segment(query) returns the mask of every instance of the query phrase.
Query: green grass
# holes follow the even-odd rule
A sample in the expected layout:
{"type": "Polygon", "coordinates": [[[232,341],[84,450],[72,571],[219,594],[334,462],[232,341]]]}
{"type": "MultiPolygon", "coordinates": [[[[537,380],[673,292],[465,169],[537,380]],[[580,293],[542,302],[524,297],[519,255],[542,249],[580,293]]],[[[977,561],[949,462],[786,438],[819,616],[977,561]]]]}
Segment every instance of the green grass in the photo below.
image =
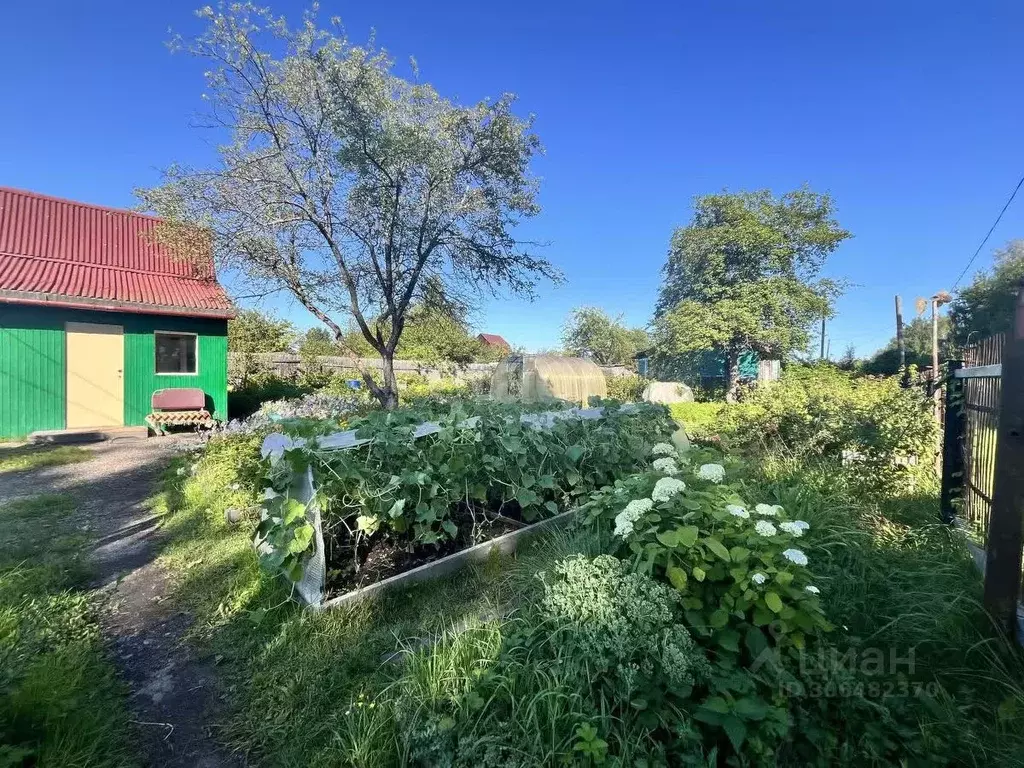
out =
{"type": "Polygon", "coordinates": [[[29,470],[52,466],[62,465],[86,461],[94,457],[92,451],[76,446],[27,446],[7,447],[0,444],[0,473],[29,470]]]}
{"type": "Polygon", "coordinates": [[[129,766],[137,764],[131,745],[125,693],[106,654],[88,597],[80,590],[89,574],[84,549],[88,538],[68,527],[68,516],[74,509],[73,499],[62,495],[44,495],[0,506],[0,765],[27,765],[73,767],[129,766]]]}

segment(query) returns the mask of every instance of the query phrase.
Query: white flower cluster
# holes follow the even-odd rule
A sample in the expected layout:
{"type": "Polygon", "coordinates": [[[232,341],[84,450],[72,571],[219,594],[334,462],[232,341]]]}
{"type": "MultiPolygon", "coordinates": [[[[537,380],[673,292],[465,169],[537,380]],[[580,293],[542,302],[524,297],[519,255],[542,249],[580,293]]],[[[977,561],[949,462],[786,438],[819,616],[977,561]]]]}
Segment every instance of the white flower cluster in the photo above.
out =
{"type": "Polygon", "coordinates": [[[755,525],[755,531],[762,536],[768,537],[776,535],[777,531],[776,527],[771,523],[765,520],[758,520],[755,525]]]}
{"type": "Polygon", "coordinates": [[[755,512],[760,515],[768,517],[776,517],[782,511],[782,507],[777,505],[771,505],[760,503],[755,506],[755,512]]]}
{"type": "Polygon", "coordinates": [[[615,524],[614,535],[625,538],[632,533],[635,522],[653,507],[653,500],[644,498],[630,501],[622,512],[617,515],[615,519],[615,524]]]}
{"type": "Polygon", "coordinates": [[[815,595],[820,594],[820,589],[813,585],[809,585],[804,588],[807,592],[815,595]]]}
{"type": "Polygon", "coordinates": [[[683,481],[672,477],[666,477],[658,480],[652,492],[652,499],[657,502],[669,501],[672,497],[684,490],[687,487],[683,481]]]}
{"type": "Polygon", "coordinates": [[[653,446],[651,453],[656,456],[666,456],[674,458],[678,455],[674,446],[669,443],[658,443],[653,446]]]}
{"type": "Polygon", "coordinates": [[[796,565],[805,566],[808,564],[808,559],[805,553],[798,549],[789,548],[782,553],[785,558],[796,565]]]}
{"type": "Polygon", "coordinates": [[[733,516],[743,519],[749,519],[750,515],[749,511],[741,505],[730,504],[726,506],[726,510],[733,516]]]}
{"type": "Polygon", "coordinates": [[[696,473],[699,478],[710,481],[714,483],[721,483],[725,477],[725,471],[722,465],[714,463],[702,464],[696,473]]]}
{"type": "Polygon", "coordinates": [[[751,580],[754,584],[759,585],[763,584],[767,581],[767,577],[763,572],[758,572],[751,575],[751,580]]]}
{"type": "Polygon", "coordinates": [[[277,421],[296,418],[337,421],[359,409],[358,401],[350,396],[339,396],[313,392],[302,397],[288,400],[269,401],[262,404],[260,410],[243,420],[232,420],[225,425],[223,429],[226,433],[247,434],[270,427],[277,421]]]}
{"type": "Polygon", "coordinates": [[[782,530],[790,534],[795,537],[801,537],[804,531],[809,529],[809,524],[806,522],[801,520],[782,522],[779,526],[782,530]]]}
{"type": "Polygon", "coordinates": [[[679,471],[674,458],[666,456],[655,460],[652,465],[653,469],[658,472],[668,475],[676,475],[679,471]]]}

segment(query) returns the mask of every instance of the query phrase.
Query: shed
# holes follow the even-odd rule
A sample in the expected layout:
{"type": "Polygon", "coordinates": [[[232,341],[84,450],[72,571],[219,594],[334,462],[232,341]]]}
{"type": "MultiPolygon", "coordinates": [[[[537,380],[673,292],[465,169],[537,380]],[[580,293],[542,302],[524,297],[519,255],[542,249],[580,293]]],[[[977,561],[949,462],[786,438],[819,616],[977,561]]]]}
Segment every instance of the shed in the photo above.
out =
{"type": "Polygon", "coordinates": [[[0,437],[22,436],[35,431],[144,425],[156,389],[198,388],[203,391],[207,410],[218,420],[227,416],[227,320],[235,315],[232,304],[216,280],[211,253],[172,254],[152,237],[160,220],[150,216],[0,187],[0,437]]]}
{"type": "Polygon", "coordinates": [[[493,398],[500,401],[535,401],[554,398],[587,405],[590,396],[607,397],[607,385],[604,373],[593,361],[586,359],[544,355],[513,355],[498,364],[492,376],[490,393],[493,398]]]}

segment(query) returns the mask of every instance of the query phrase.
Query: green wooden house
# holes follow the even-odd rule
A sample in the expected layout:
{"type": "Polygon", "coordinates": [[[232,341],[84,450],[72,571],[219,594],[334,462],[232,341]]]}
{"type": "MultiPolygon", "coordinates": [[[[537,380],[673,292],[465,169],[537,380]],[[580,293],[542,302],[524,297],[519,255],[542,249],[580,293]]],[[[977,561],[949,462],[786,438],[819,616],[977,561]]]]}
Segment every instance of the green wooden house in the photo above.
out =
{"type": "Polygon", "coordinates": [[[197,388],[203,391],[207,409],[217,420],[227,417],[227,320],[235,314],[231,303],[216,280],[210,253],[173,255],[152,236],[160,220],[128,211],[101,207],[0,187],[0,438],[24,436],[36,431],[144,425],[156,389],[197,388]]]}

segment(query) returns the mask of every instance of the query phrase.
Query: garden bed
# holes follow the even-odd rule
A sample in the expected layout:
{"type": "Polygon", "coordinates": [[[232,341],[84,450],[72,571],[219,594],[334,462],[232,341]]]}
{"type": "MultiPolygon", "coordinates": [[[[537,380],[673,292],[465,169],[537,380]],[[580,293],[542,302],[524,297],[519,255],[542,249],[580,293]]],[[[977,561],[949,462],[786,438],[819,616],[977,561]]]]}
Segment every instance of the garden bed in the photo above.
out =
{"type": "Polygon", "coordinates": [[[416,420],[411,412],[373,414],[348,432],[305,438],[282,433],[269,434],[261,449],[268,465],[262,516],[255,543],[264,567],[289,577],[303,601],[315,606],[361,589],[457,558],[464,552],[486,552],[487,545],[575,508],[589,494],[650,461],[651,445],[669,438],[676,429],[664,408],[656,406],[617,406],[532,413],[508,406],[476,403],[474,414],[460,407],[431,421],[416,420]]]}

